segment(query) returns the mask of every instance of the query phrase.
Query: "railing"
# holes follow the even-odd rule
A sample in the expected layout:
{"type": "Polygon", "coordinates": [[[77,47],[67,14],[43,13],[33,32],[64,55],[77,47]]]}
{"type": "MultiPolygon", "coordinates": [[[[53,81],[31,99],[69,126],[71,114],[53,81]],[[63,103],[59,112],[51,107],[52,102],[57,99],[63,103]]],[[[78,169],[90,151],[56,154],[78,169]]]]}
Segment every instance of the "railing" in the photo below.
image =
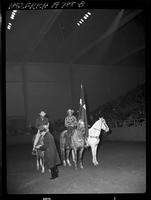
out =
{"type": "Polygon", "coordinates": [[[146,124],[146,119],[133,119],[131,120],[114,120],[106,122],[108,123],[108,124],[111,128],[126,127],[131,127],[131,126],[135,127],[142,126],[146,124]]]}
{"type": "MultiPolygon", "coordinates": [[[[16,124],[14,125],[14,118],[11,118],[12,121],[11,121],[10,125],[7,126],[7,135],[23,135],[27,133],[34,134],[32,133],[36,134],[35,133],[34,127],[28,128],[29,127],[25,127],[24,120],[24,119],[20,117],[21,118],[17,118],[23,123],[19,124],[18,123],[16,124]],[[16,125],[16,128],[15,126],[16,125]]],[[[124,120],[107,120],[107,124],[108,124],[110,128],[128,127],[135,127],[142,126],[146,124],[146,119],[142,118],[140,119],[124,120]]],[[[59,132],[63,130],[64,128],[64,124],[62,120],[56,120],[58,121],[53,121],[55,122],[51,124],[52,132],[55,130],[59,132]]]]}

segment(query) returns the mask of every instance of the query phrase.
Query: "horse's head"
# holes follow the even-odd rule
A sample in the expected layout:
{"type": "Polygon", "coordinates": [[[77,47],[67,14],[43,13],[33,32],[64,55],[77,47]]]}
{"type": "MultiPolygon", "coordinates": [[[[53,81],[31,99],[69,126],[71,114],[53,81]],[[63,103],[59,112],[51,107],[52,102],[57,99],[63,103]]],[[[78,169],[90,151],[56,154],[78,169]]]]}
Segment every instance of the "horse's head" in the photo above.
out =
{"type": "Polygon", "coordinates": [[[93,126],[91,127],[94,128],[94,129],[99,131],[104,130],[106,132],[110,131],[109,130],[109,128],[107,124],[106,123],[105,119],[102,117],[100,118],[99,119],[99,120],[95,122],[93,126]]]}
{"type": "Polygon", "coordinates": [[[82,128],[86,127],[85,126],[84,122],[81,118],[78,122],[77,127],[82,128]]]}
{"type": "Polygon", "coordinates": [[[109,128],[104,118],[102,117],[100,118],[99,119],[101,125],[101,129],[105,131],[105,132],[109,132],[109,128]]]}

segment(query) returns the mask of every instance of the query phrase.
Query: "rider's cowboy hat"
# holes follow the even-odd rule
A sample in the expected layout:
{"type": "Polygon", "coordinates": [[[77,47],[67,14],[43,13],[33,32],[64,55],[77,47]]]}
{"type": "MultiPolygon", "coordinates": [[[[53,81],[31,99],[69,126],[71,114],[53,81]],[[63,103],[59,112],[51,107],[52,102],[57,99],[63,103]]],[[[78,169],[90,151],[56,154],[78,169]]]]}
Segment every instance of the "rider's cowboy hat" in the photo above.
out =
{"type": "Polygon", "coordinates": [[[75,110],[70,109],[69,110],[68,108],[67,113],[71,112],[73,115],[74,111],[75,110]]]}
{"type": "Polygon", "coordinates": [[[38,114],[41,116],[45,116],[47,114],[43,111],[42,111],[38,114]]]}

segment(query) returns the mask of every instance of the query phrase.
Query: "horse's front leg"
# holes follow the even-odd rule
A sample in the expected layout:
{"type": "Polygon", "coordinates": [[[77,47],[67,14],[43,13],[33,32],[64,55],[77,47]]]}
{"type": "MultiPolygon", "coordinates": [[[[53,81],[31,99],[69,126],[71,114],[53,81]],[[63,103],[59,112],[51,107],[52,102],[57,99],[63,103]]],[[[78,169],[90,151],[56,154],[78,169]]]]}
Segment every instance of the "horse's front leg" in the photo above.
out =
{"type": "Polygon", "coordinates": [[[39,170],[39,158],[37,156],[37,170],[39,170]]]}
{"type": "Polygon", "coordinates": [[[70,149],[67,149],[66,154],[67,152],[67,162],[70,167],[71,165],[69,158],[70,150],[70,149]]]}
{"type": "Polygon", "coordinates": [[[95,154],[95,162],[97,166],[99,164],[97,158],[97,152],[98,144],[96,144],[94,148],[95,154]]]}
{"type": "Polygon", "coordinates": [[[40,164],[42,169],[42,173],[46,172],[45,171],[44,165],[44,161],[42,157],[40,159],[40,164]]]}
{"type": "Polygon", "coordinates": [[[81,148],[80,153],[80,158],[79,156],[80,162],[79,160],[80,164],[80,168],[83,169],[82,158],[83,153],[84,149],[85,148],[81,148]]]}
{"type": "Polygon", "coordinates": [[[73,148],[71,151],[72,151],[72,159],[75,164],[75,156],[73,148]]]}
{"type": "Polygon", "coordinates": [[[77,169],[77,150],[76,149],[72,149],[72,155],[75,166],[75,169],[77,169]]]}
{"type": "Polygon", "coordinates": [[[63,147],[61,150],[61,154],[63,165],[64,166],[66,166],[65,153],[65,149],[63,147]]]}
{"type": "Polygon", "coordinates": [[[98,162],[96,158],[97,145],[96,144],[92,144],[91,146],[92,156],[92,161],[95,166],[98,165],[98,162]]]}

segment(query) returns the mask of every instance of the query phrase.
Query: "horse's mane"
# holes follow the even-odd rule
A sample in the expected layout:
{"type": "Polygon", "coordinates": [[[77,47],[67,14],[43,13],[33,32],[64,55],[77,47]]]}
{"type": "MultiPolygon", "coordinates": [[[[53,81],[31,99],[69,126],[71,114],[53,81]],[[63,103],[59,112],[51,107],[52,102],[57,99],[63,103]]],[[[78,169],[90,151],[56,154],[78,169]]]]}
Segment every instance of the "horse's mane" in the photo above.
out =
{"type": "Polygon", "coordinates": [[[102,117],[98,119],[100,120],[98,120],[93,124],[91,128],[99,128],[100,126],[100,122],[104,119],[102,118],[102,117]]]}

